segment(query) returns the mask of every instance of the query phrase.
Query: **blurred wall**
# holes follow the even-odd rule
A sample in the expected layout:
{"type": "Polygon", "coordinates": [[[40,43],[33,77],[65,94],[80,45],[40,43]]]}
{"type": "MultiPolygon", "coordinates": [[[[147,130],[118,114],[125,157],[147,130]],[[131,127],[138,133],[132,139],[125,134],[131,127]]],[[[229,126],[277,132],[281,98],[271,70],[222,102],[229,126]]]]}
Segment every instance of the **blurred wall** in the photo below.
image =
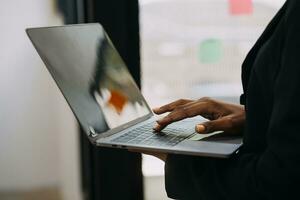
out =
{"type": "Polygon", "coordinates": [[[284,3],[286,0],[254,0],[254,2],[262,2],[267,4],[276,8],[280,8],[284,3]]]}
{"type": "Polygon", "coordinates": [[[25,33],[25,27],[57,25],[62,24],[62,20],[57,13],[54,0],[12,0],[8,1],[0,1],[0,95],[0,191],[30,190],[35,188],[54,187],[61,186],[65,199],[78,199],[79,185],[78,164],[77,133],[74,119],[62,96],[59,92],[38,55],[31,44],[25,33]]]}

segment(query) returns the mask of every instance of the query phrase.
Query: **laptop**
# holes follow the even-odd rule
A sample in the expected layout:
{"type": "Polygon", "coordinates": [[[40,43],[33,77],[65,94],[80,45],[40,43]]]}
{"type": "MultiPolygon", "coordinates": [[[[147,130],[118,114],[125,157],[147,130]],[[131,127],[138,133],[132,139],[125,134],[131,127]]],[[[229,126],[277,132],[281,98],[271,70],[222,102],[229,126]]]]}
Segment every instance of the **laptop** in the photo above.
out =
{"type": "Polygon", "coordinates": [[[237,152],[242,143],[241,137],[227,137],[217,133],[213,133],[208,135],[200,135],[195,132],[195,125],[206,120],[199,116],[187,119],[171,124],[158,134],[153,131],[153,127],[157,118],[153,113],[129,72],[127,67],[103,28],[100,24],[84,24],[50,27],[32,28],[26,29],[27,34],[65,98],[85,133],[92,143],[100,147],[121,148],[133,150],[150,151],[189,155],[225,158],[229,157],[237,152]]]}

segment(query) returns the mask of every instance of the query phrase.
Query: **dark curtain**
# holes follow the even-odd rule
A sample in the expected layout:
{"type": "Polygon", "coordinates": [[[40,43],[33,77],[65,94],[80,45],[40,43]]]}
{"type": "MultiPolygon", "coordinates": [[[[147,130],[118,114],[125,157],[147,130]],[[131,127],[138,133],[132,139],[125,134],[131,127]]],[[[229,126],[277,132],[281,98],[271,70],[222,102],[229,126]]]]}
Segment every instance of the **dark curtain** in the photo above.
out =
{"type": "MultiPolygon", "coordinates": [[[[129,200],[143,200],[143,184],[141,168],[141,155],[136,153],[131,153],[124,150],[94,147],[90,144],[82,130],[80,130],[81,152],[81,164],[82,186],[85,199],[92,200],[112,200],[116,199],[129,200]]],[[[138,0],[58,0],[60,9],[64,15],[66,23],[88,23],[97,22],[101,23],[124,60],[137,83],[140,87],[140,60],[139,47],[140,49],[139,36],[138,9],[138,0]]]]}

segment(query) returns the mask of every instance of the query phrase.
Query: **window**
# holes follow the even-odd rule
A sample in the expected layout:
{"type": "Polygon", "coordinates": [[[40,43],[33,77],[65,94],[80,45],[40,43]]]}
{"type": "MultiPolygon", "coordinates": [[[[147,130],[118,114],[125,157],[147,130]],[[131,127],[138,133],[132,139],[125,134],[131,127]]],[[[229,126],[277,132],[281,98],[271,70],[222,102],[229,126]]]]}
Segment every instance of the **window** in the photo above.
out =
{"type": "MultiPolygon", "coordinates": [[[[196,99],[204,96],[208,96],[234,102],[238,102],[238,98],[242,91],[241,78],[241,65],[247,53],[258,38],[268,23],[284,2],[284,0],[258,0],[254,1],[250,0],[140,0],[140,15],[142,50],[142,90],[150,105],[154,107],[164,104],[179,98],[187,98],[196,99]]],[[[143,170],[145,175],[162,175],[163,171],[163,164],[153,158],[145,157],[143,170]]]]}

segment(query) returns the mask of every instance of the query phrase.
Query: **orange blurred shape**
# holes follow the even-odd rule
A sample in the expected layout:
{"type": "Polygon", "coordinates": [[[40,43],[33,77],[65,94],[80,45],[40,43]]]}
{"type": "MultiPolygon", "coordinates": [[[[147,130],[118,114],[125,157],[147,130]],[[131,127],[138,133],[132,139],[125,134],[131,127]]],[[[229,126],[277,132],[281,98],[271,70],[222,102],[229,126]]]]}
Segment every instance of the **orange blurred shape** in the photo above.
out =
{"type": "Polygon", "coordinates": [[[116,90],[111,90],[110,93],[111,91],[111,96],[108,102],[108,103],[114,107],[119,114],[121,113],[124,107],[128,100],[127,101],[127,97],[120,92],[116,90]]]}
{"type": "Polygon", "coordinates": [[[230,13],[234,15],[251,14],[252,14],[253,10],[253,4],[252,0],[229,0],[230,13]]]}

